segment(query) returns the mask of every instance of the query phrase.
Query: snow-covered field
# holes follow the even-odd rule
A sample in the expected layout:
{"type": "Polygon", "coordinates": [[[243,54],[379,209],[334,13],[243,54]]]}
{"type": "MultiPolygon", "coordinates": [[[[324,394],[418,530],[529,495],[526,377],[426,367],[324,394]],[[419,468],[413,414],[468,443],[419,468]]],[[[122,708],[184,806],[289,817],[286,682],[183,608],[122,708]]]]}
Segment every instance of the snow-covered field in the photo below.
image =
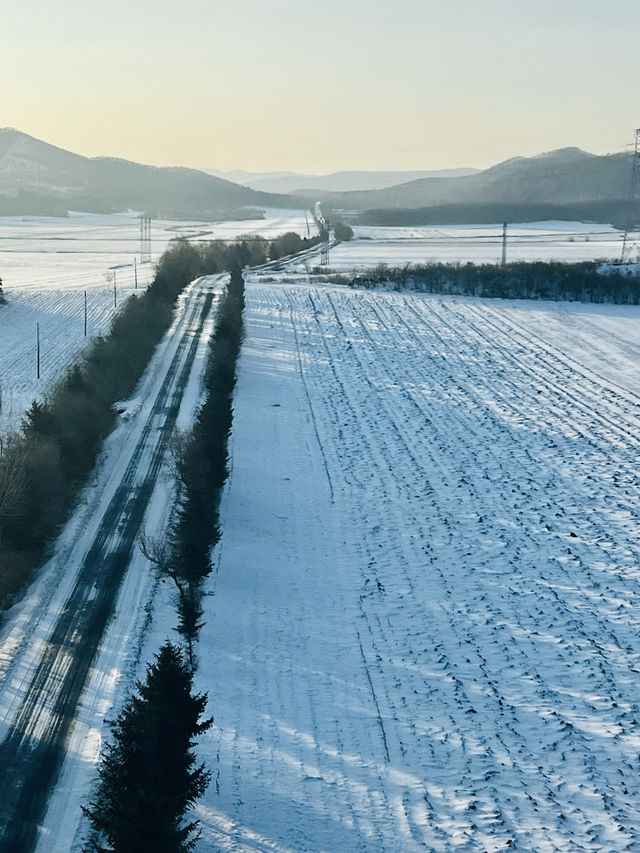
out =
{"type": "MultiPolygon", "coordinates": [[[[640,486],[637,467],[640,439],[640,308],[434,297],[267,281],[273,272],[250,283],[232,438],[232,471],[223,502],[222,533],[202,631],[197,689],[207,690],[216,727],[202,740],[200,754],[213,772],[212,783],[196,810],[204,828],[197,853],[215,849],[237,853],[408,853],[414,851],[634,851],[640,848],[640,486]]],[[[78,853],[86,832],[79,809],[88,798],[105,724],[176,622],[169,587],[156,585],[148,566],[136,552],[86,691],[61,778],[42,827],[39,853],[78,853]]],[[[55,601],[74,582],[65,557],[89,529],[84,520],[113,484],[112,457],[136,437],[124,422],[106,444],[103,462],[43,575],[3,626],[4,667],[46,596],[55,601]]],[[[20,360],[35,364],[31,326],[60,314],[59,338],[82,343],[81,300],[87,277],[9,294],[14,305],[0,308],[0,321],[21,304],[26,320],[0,326],[2,367],[24,336],[27,347],[20,360]],[[42,314],[29,314],[29,299],[42,300],[42,314]]],[[[108,320],[110,289],[101,279],[89,290],[90,334],[108,320]]],[[[146,526],[160,535],[170,510],[171,488],[168,478],[155,491],[146,526]]],[[[187,428],[196,403],[205,351],[203,340],[179,425],[187,428]]],[[[134,427],[161,374],[148,371],[132,407],[134,427]]],[[[171,335],[156,357],[166,367],[171,335]]],[[[414,241],[406,240],[403,262],[409,261],[414,241]]]]}
{"type": "MultiPolygon", "coordinates": [[[[84,337],[84,296],[82,291],[45,289],[41,290],[18,291],[12,294],[8,305],[0,307],[0,361],[2,365],[0,376],[0,436],[10,429],[16,428],[25,411],[34,399],[39,399],[64,373],[90,341],[92,336],[106,333],[116,312],[113,289],[102,288],[87,292],[87,338],[84,337]],[[37,379],[36,334],[38,324],[40,339],[40,379],[37,379]]],[[[124,287],[116,294],[119,306],[134,292],[132,287],[124,287]]]]}
{"type": "Polygon", "coordinates": [[[208,690],[215,726],[200,749],[215,777],[197,812],[205,827],[198,851],[376,851],[628,851],[640,849],[640,485],[637,464],[640,441],[640,309],[428,297],[254,283],[248,291],[247,336],[241,359],[232,444],[232,472],[223,507],[223,534],[201,642],[199,687],[208,690]]]}
{"type": "MultiPolygon", "coordinates": [[[[111,214],[75,214],[67,218],[45,217],[0,217],[0,276],[7,291],[23,288],[82,289],[104,287],[108,270],[116,268],[117,280],[127,284],[134,284],[133,260],[138,255],[139,281],[143,283],[152,277],[152,264],[140,264],[140,221],[137,213],[111,214]]],[[[269,239],[286,231],[296,231],[304,237],[307,233],[307,222],[303,211],[267,210],[265,219],[222,222],[217,223],[151,220],[151,241],[152,261],[157,260],[173,237],[183,236],[195,241],[215,239],[231,240],[245,234],[259,234],[269,239]]],[[[311,233],[317,233],[313,220],[309,216],[311,233]]]]}
{"type": "MultiPolygon", "coordinates": [[[[330,268],[342,272],[369,267],[382,263],[392,266],[403,266],[407,263],[450,262],[500,263],[502,247],[502,223],[491,226],[484,225],[466,226],[433,226],[406,228],[378,227],[355,227],[353,240],[330,250],[330,268]]],[[[609,225],[591,224],[576,222],[549,221],[536,223],[509,224],[507,258],[513,261],[559,260],[570,262],[605,259],[619,260],[622,246],[622,233],[609,225]]],[[[627,259],[637,260],[640,249],[640,234],[633,234],[627,259]]]]}
{"type": "MultiPolygon", "coordinates": [[[[92,336],[106,334],[115,313],[113,277],[115,273],[116,299],[120,306],[134,291],[136,272],[139,288],[145,287],[153,277],[153,263],[140,263],[140,221],[135,213],[116,215],[77,214],[66,218],[40,217],[0,217],[0,275],[9,305],[0,307],[0,435],[17,426],[33,399],[38,399],[78,356],[92,336]],[[36,374],[36,324],[40,327],[41,373],[39,381],[36,374]],[[87,290],[88,338],[84,337],[84,294],[87,290]]],[[[292,230],[305,236],[307,228],[304,212],[268,210],[266,219],[215,223],[191,223],[168,221],[152,221],[152,259],[157,260],[172,238],[182,235],[194,240],[231,239],[247,233],[258,233],[268,238],[292,230]]],[[[315,234],[315,223],[309,223],[315,234]]]]}

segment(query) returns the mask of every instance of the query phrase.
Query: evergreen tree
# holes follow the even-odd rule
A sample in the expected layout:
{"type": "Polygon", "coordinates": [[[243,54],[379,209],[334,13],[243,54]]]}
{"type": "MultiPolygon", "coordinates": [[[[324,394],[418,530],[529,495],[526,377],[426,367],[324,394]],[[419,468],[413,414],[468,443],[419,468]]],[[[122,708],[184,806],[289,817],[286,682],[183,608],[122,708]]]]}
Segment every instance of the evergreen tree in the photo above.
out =
{"type": "Polygon", "coordinates": [[[95,831],[85,853],[183,853],[193,848],[197,839],[197,821],[184,822],[185,814],[206,789],[211,774],[201,765],[197,765],[193,750],[194,738],[211,728],[212,719],[201,721],[207,699],[206,695],[192,695],[192,673],[178,648],[167,641],[152,664],[148,666],[146,681],[137,685],[138,693],[130,698],[112,727],[112,740],[104,751],[95,798],[83,811],[95,831]]]}

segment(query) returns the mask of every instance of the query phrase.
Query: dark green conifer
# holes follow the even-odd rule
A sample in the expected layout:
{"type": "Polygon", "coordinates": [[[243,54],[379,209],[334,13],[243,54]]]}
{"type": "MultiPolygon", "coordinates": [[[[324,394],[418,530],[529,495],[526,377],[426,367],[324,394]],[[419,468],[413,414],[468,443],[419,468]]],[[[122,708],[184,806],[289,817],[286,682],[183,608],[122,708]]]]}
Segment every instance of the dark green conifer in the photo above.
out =
{"type": "Polygon", "coordinates": [[[210,774],[202,764],[197,765],[193,749],[195,738],[210,728],[213,719],[201,720],[207,700],[206,695],[192,695],[192,672],[178,648],[167,641],[147,671],[146,681],[137,685],[138,693],[130,698],[112,727],[112,740],[105,749],[99,772],[99,782],[94,799],[84,811],[95,832],[85,851],[92,853],[183,853],[193,848],[197,839],[197,821],[185,821],[185,814],[206,789],[210,774]]]}

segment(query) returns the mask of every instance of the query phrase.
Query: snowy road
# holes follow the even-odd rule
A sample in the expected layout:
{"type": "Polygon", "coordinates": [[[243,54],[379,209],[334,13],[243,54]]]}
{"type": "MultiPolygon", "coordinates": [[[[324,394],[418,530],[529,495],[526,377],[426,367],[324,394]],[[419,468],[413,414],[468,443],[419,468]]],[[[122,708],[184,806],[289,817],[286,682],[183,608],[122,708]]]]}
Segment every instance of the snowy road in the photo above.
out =
{"type": "Polygon", "coordinates": [[[28,624],[19,618],[9,621],[8,636],[3,637],[2,680],[0,691],[0,772],[3,793],[0,805],[0,852],[26,853],[34,848],[39,820],[65,754],[78,703],[131,558],[135,540],[157,482],[169,438],[177,418],[215,294],[221,290],[223,275],[201,279],[188,289],[171,332],[159,348],[142,383],[146,393],[125,416],[130,417],[120,452],[109,455],[109,478],[95,494],[77,538],[66,551],[58,554],[64,569],[60,584],[70,586],[63,602],[58,594],[41,603],[28,624]]]}
{"type": "Polygon", "coordinates": [[[198,813],[205,829],[198,850],[294,853],[449,851],[631,851],[640,849],[640,400],[636,369],[640,359],[640,315],[633,309],[567,311],[565,306],[425,297],[258,283],[248,288],[247,329],[235,406],[232,474],[224,502],[215,596],[208,598],[198,685],[208,690],[215,726],[200,750],[215,775],[198,813]]]}

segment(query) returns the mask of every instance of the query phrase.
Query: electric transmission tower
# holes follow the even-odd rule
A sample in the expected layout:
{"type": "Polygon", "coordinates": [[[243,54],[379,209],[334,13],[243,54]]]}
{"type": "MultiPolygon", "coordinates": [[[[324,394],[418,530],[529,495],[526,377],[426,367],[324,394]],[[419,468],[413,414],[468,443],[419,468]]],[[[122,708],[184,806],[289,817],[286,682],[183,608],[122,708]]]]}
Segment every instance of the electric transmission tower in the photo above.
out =
{"type": "Polygon", "coordinates": [[[143,263],[151,261],[151,217],[143,214],[140,218],[140,248],[141,262],[143,263]]]}
{"type": "MultiPolygon", "coordinates": [[[[630,181],[629,206],[629,216],[633,215],[633,204],[636,200],[638,185],[640,181],[640,128],[635,130],[635,136],[634,151],[632,157],[632,161],[630,181]]],[[[629,224],[633,226],[633,223],[629,223],[626,228],[624,234],[620,259],[620,263],[624,263],[627,252],[630,248],[629,233],[629,224]]]]}

